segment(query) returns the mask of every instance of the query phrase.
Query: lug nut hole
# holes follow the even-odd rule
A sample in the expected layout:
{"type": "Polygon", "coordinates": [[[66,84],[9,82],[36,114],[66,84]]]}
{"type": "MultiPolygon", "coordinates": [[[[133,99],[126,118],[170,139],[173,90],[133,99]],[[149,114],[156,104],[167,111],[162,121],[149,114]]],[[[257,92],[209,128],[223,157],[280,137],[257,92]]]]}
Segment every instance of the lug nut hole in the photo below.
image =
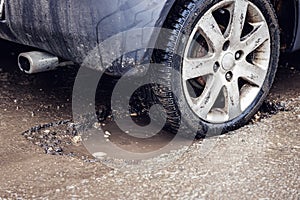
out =
{"type": "Polygon", "coordinates": [[[241,58],[243,55],[244,54],[243,51],[239,50],[241,51],[237,51],[235,55],[235,59],[237,60],[241,59],[241,58]]]}
{"type": "Polygon", "coordinates": [[[220,67],[220,66],[219,62],[216,62],[213,67],[214,72],[216,73],[220,67]]]}
{"type": "Polygon", "coordinates": [[[227,51],[230,45],[230,41],[226,41],[223,46],[223,51],[227,51]]]}
{"type": "Polygon", "coordinates": [[[231,81],[233,77],[233,73],[230,71],[231,72],[227,72],[225,76],[226,79],[229,83],[231,81]]]}

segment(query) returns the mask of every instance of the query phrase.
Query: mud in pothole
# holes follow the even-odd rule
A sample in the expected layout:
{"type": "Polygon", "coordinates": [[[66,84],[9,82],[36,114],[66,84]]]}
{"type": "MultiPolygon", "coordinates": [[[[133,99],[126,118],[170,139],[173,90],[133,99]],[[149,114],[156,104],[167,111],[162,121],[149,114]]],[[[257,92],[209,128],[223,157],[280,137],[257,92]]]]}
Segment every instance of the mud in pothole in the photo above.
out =
{"type": "Polygon", "coordinates": [[[25,138],[32,143],[42,148],[45,154],[54,155],[68,156],[75,157],[81,159],[86,162],[90,162],[95,161],[93,157],[89,154],[83,145],[81,136],[80,136],[74,123],[69,120],[63,121],[41,125],[36,126],[22,133],[25,138]]]}
{"type": "Polygon", "coordinates": [[[275,100],[265,100],[259,110],[253,117],[250,122],[251,123],[255,123],[260,121],[263,119],[269,118],[279,113],[280,112],[284,112],[291,111],[292,108],[288,105],[288,102],[275,100]]]}

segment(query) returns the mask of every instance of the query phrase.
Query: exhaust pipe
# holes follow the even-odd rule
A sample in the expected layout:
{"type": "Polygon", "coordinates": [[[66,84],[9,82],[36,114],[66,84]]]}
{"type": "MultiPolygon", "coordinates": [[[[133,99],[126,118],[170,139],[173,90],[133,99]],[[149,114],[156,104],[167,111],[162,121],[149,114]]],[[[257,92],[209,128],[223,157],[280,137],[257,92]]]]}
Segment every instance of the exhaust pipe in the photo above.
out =
{"type": "Polygon", "coordinates": [[[28,74],[32,74],[42,72],[54,70],[58,67],[59,67],[59,58],[48,53],[35,51],[31,52],[21,53],[18,57],[18,65],[21,71],[22,71],[28,74]]]}

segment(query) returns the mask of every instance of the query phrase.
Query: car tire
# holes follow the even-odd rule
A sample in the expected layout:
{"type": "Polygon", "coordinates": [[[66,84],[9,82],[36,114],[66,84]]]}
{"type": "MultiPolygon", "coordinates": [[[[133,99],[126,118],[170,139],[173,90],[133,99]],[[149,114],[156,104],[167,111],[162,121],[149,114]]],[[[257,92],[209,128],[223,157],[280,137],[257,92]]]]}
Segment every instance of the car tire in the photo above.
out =
{"type": "Polygon", "coordinates": [[[278,24],[274,9],[268,0],[241,0],[237,1],[229,0],[178,0],[172,9],[164,24],[165,29],[158,39],[158,49],[154,51],[154,62],[161,64],[152,70],[153,77],[157,83],[153,89],[157,99],[163,106],[167,115],[167,130],[177,133],[180,128],[184,127],[195,132],[197,136],[206,136],[210,130],[215,130],[219,133],[224,133],[239,128],[248,122],[258,110],[266,97],[273,82],[278,65],[280,44],[280,36],[278,24]]]}

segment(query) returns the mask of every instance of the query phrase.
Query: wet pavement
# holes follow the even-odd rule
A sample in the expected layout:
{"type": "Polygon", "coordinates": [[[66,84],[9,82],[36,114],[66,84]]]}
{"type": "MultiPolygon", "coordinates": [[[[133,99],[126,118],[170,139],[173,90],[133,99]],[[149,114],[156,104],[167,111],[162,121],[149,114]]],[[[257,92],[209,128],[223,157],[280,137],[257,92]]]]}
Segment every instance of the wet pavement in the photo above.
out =
{"type": "MultiPolygon", "coordinates": [[[[268,100],[249,124],[237,130],[221,136],[205,139],[214,143],[214,147],[207,152],[203,153],[204,140],[195,141],[188,150],[179,159],[165,167],[155,170],[149,168],[142,171],[133,169],[119,170],[110,168],[98,161],[94,161],[80,143],[77,133],[73,131],[72,123],[64,120],[72,120],[72,89],[78,67],[69,67],[52,72],[33,75],[26,75],[19,71],[16,64],[16,56],[23,48],[15,48],[1,52],[0,75],[0,199],[32,199],[36,198],[63,199],[67,198],[82,199],[142,199],[146,198],[157,199],[279,199],[300,199],[300,145],[299,141],[300,129],[300,62],[298,54],[287,60],[289,64],[280,67],[275,83],[268,100]],[[23,133],[34,127],[40,128],[27,135],[23,133]],[[38,126],[52,122],[58,126],[44,127],[38,126]],[[60,125],[61,120],[66,123],[60,125]]],[[[115,141],[127,148],[140,147],[135,143],[123,137],[117,137],[115,141]]],[[[118,131],[112,128],[111,133],[118,131]]]]}

